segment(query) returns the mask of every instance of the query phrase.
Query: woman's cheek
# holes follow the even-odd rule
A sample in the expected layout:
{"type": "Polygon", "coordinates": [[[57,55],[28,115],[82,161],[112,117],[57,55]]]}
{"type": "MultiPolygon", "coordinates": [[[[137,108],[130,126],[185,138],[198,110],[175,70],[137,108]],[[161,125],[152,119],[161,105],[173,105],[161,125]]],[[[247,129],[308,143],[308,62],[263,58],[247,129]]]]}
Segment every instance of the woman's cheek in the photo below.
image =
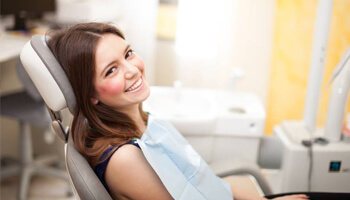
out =
{"type": "Polygon", "coordinates": [[[101,85],[100,90],[101,94],[99,94],[105,96],[109,96],[113,95],[114,96],[119,94],[123,92],[124,92],[124,85],[120,83],[116,83],[115,81],[108,81],[101,85]]]}

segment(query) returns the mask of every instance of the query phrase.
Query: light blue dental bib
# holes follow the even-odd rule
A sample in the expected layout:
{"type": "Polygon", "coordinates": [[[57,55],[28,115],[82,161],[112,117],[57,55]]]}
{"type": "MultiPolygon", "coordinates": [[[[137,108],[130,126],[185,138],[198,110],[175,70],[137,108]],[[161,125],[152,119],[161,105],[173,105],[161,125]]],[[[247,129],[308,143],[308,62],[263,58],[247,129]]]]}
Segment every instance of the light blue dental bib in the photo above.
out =
{"type": "Polygon", "coordinates": [[[205,162],[185,139],[172,125],[161,120],[156,119],[149,115],[148,124],[146,131],[140,139],[136,139],[143,153],[150,164],[160,178],[162,182],[175,200],[233,200],[230,186],[214,174],[205,162]]]}

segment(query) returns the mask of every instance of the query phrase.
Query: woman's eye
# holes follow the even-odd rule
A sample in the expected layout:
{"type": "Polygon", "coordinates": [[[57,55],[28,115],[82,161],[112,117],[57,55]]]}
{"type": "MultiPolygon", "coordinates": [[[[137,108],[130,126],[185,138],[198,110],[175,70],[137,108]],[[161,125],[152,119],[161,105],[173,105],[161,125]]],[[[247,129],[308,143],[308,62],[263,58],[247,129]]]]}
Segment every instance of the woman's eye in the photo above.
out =
{"type": "Polygon", "coordinates": [[[129,50],[128,50],[125,56],[126,60],[127,59],[133,55],[134,55],[134,51],[131,49],[129,50]]]}
{"type": "Polygon", "coordinates": [[[109,69],[108,70],[105,75],[105,77],[106,77],[112,73],[117,70],[117,67],[112,67],[109,69]]]}

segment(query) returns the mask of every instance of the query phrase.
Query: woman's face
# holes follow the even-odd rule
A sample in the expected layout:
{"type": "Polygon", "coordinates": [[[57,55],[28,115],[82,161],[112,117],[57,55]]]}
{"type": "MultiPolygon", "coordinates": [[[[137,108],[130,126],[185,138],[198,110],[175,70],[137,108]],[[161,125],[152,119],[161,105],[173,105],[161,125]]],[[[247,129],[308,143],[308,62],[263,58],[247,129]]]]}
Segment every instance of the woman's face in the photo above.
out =
{"type": "Polygon", "coordinates": [[[147,81],[145,80],[144,63],[133,51],[124,39],[114,34],[104,34],[98,41],[95,57],[96,65],[94,85],[96,93],[92,99],[93,103],[101,102],[120,111],[125,111],[139,105],[143,101],[149,96],[149,87],[147,81]]]}

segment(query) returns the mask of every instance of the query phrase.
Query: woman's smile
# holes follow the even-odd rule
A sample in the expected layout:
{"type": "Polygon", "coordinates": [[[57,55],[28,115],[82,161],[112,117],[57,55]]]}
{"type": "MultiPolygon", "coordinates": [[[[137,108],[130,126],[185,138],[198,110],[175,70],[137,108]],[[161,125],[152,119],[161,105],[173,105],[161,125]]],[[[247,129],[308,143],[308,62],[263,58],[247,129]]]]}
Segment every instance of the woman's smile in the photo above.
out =
{"type": "Polygon", "coordinates": [[[143,80],[142,75],[139,79],[128,88],[124,91],[127,92],[136,92],[141,88],[143,84],[143,80]]]}

